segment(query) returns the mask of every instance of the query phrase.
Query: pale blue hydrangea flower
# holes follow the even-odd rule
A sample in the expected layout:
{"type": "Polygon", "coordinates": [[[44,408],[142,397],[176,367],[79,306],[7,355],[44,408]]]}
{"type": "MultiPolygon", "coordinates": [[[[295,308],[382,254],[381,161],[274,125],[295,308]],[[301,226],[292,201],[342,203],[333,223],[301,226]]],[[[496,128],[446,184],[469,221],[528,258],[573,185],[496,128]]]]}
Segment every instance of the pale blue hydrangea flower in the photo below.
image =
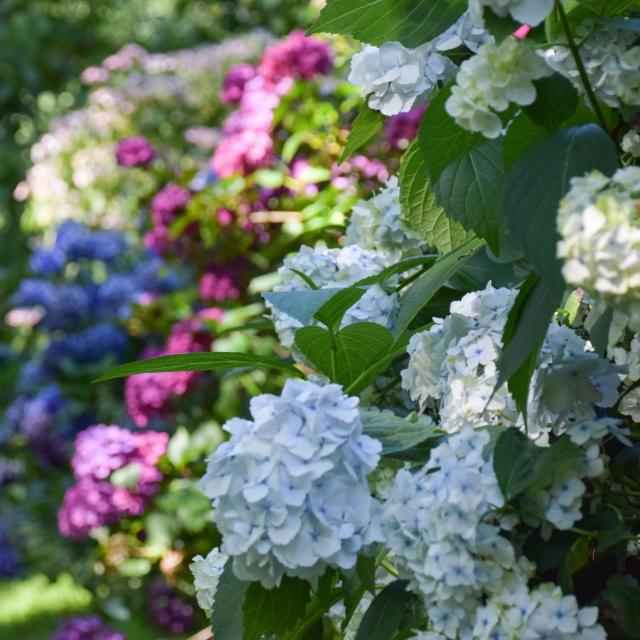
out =
{"type": "Polygon", "coordinates": [[[371,496],[366,476],[376,467],[381,449],[379,442],[363,434],[357,398],[345,396],[340,385],[330,384],[323,387],[310,382],[288,379],[280,396],[262,395],[252,399],[250,407],[252,420],[232,419],[225,426],[231,437],[209,457],[207,472],[201,482],[202,491],[213,500],[216,524],[223,537],[221,551],[232,557],[234,571],[241,580],[260,581],[267,589],[278,585],[284,574],[312,580],[321,575],[327,565],[349,570],[355,565],[356,557],[380,536],[371,521],[377,503],[371,496]]]}
{"type": "Polygon", "coordinates": [[[194,578],[194,584],[196,591],[196,598],[201,609],[209,616],[211,616],[219,581],[228,558],[225,554],[221,553],[218,548],[214,548],[206,557],[199,555],[194,557],[189,566],[194,578]]]}
{"type": "Polygon", "coordinates": [[[536,26],[542,22],[551,12],[553,8],[553,0],[469,0],[469,11],[474,22],[480,26],[484,25],[483,13],[485,9],[489,9],[495,14],[500,17],[505,17],[509,16],[521,23],[536,26]]]}

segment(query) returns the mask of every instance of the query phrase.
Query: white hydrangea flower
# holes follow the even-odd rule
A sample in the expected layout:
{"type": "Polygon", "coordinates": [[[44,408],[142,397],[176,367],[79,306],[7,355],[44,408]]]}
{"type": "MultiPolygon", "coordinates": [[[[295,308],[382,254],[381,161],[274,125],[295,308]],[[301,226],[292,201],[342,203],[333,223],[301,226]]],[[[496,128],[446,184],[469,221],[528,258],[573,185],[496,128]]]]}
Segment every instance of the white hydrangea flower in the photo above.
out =
{"type": "Polygon", "coordinates": [[[635,423],[640,423],[640,388],[634,388],[627,392],[623,397],[620,403],[619,408],[620,413],[630,417],[635,423]]]}
{"type": "Polygon", "coordinates": [[[450,27],[433,41],[438,51],[448,51],[459,47],[463,45],[473,52],[474,52],[491,37],[488,31],[482,27],[477,26],[471,14],[467,11],[450,27]]]}
{"type": "Polygon", "coordinates": [[[621,146],[624,151],[630,154],[636,158],[640,157],[640,135],[636,130],[631,130],[625,134],[621,142],[621,146]]]}
{"type": "Polygon", "coordinates": [[[371,108],[380,111],[385,115],[390,116],[409,111],[417,102],[428,99],[439,82],[445,82],[453,76],[456,67],[449,59],[439,53],[433,43],[427,43],[415,49],[408,49],[398,42],[386,42],[380,48],[366,44],[352,59],[349,81],[360,88],[363,96],[368,97],[368,103],[371,108]]]}
{"type": "MultiPolygon", "coordinates": [[[[275,292],[288,291],[306,291],[311,289],[305,280],[298,275],[296,271],[302,272],[310,278],[319,289],[348,287],[363,279],[377,274],[384,268],[385,264],[381,256],[373,251],[352,245],[339,249],[330,249],[320,245],[314,248],[303,246],[298,253],[287,257],[278,271],[282,283],[273,288],[275,292]]],[[[343,319],[341,326],[346,326],[355,322],[373,322],[389,328],[394,326],[397,297],[395,293],[388,294],[379,285],[372,285],[355,305],[348,310],[343,319]]],[[[267,306],[271,312],[279,339],[283,346],[290,349],[294,346],[295,331],[303,326],[301,322],[267,302],[267,306]]]]}
{"type": "Polygon", "coordinates": [[[477,26],[484,26],[483,14],[485,9],[489,9],[499,17],[505,17],[510,16],[515,20],[521,23],[536,26],[542,22],[551,12],[553,8],[553,0],[469,0],[469,11],[472,18],[477,26]]]}
{"type": "MultiPolygon", "coordinates": [[[[598,97],[613,108],[619,108],[622,103],[632,106],[640,106],[640,46],[634,45],[637,40],[637,34],[629,30],[616,28],[612,25],[599,26],[590,21],[586,21],[576,28],[577,41],[581,42],[579,50],[588,78],[598,97]]],[[[579,91],[585,92],[573,55],[566,45],[557,45],[546,50],[544,56],[549,66],[569,79],[579,91]]]]}
{"type": "Polygon", "coordinates": [[[346,246],[356,245],[364,249],[374,251],[383,259],[384,265],[388,266],[402,259],[421,253],[425,245],[419,235],[409,227],[403,219],[400,201],[400,190],[397,177],[390,178],[384,187],[369,200],[361,200],[354,205],[346,232],[346,246]]]}
{"type": "Polygon", "coordinates": [[[557,225],[561,239],[557,246],[558,256],[564,261],[563,274],[567,283],[584,288],[593,297],[602,299],[630,316],[629,322],[632,329],[640,328],[640,302],[637,297],[640,292],[640,229],[638,225],[640,200],[640,167],[628,167],[618,170],[611,179],[597,171],[572,179],[570,190],[560,203],[557,225]]]}
{"type": "MultiPolygon", "coordinates": [[[[524,425],[506,385],[495,391],[498,378],[497,364],[502,351],[502,336],[510,308],[517,291],[503,288],[496,289],[489,285],[485,290],[470,293],[450,306],[451,315],[444,319],[436,318],[431,329],[413,335],[408,346],[409,364],[402,374],[402,385],[423,410],[428,407],[437,409],[441,422],[457,430],[466,425],[473,426],[501,423],[524,425]]],[[[544,443],[552,430],[557,434],[562,433],[571,420],[595,416],[593,405],[608,407],[617,401],[618,369],[590,351],[591,347],[568,327],[551,324],[541,350],[538,367],[532,378],[530,397],[528,434],[544,443]]]]}
{"type": "Polygon", "coordinates": [[[377,503],[371,496],[366,477],[377,465],[381,448],[380,442],[363,434],[357,398],[344,395],[339,385],[331,384],[323,387],[301,380],[287,380],[280,396],[261,395],[252,399],[250,407],[253,420],[231,419],[224,427],[232,436],[209,457],[207,472],[201,482],[202,491],[214,502],[216,524],[223,537],[221,550],[233,558],[233,570],[241,580],[260,581],[267,589],[278,585],[284,574],[312,580],[322,574],[327,565],[349,570],[355,565],[357,556],[379,537],[371,518],[377,503]]]}
{"type": "MultiPolygon", "coordinates": [[[[526,640],[556,637],[549,634],[561,632],[564,640],[602,640],[605,636],[602,627],[597,624],[597,608],[579,608],[574,596],[564,596],[559,588],[547,583],[530,590],[527,582],[534,568],[525,558],[518,558],[510,541],[501,534],[505,525],[493,513],[504,504],[490,457],[484,452],[491,439],[485,430],[464,429],[434,449],[426,466],[416,473],[400,470],[380,510],[380,526],[401,575],[410,581],[410,587],[422,595],[429,613],[429,631],[415,633],[415,640],[455,639],[462,638],[526,640]]],[[[579,490],[572,482],[565,490],[567,500],[579,490]]]]}
{"type": "Polygon", "coordinates": [[[626,368],[626,376],[624,382],[630,384],[640,380],[640,334],[635,334],[631,340],[628,350],[619,345],[608,349],[608,354],[618,365],[626,368]]]}
{"type": "Polygon", "coordinates": [[[532,104],[536,98],[536,90],[533,81],[549,75],[551,71],[544,61],[528,43],[511,38],[507,38],[497,46],[492,40],[482,45],[474,56],[463,62],[457,75],[455,84],[445,106],[447,111],[461,127],[473,132],[479,132],[488,138],[497,138],[502,130],[502,122],[496,112],[504,112],[513,103],[523,106],[532,104]]]}
{"type": "Polygon", "coordinates": [[[228,556],[220,552],[219,548],[215,548],[205,557],[199,555],[194,557],[189,566],[194,578],[194,584],[196,591],[196,598],[201,609],[210,617],[212,613],[213,606],[220,576],[222,575],[228,556]]]}

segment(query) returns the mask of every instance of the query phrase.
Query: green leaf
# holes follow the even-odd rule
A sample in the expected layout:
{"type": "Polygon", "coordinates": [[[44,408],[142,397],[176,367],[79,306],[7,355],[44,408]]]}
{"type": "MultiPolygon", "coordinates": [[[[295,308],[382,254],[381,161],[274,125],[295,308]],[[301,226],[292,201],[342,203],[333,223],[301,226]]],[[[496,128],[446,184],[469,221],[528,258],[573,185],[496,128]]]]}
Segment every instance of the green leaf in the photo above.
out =
{"type": "Polygon", "coordinates": [[[587,539],[583,537],[579,537],[572,545],[559,568],[558,577],[558,581],[562,589],[566,593],[574,592],[573,578],[573,574],[578,571],[589,563],[591,550],[587,539]]]}
{"type": "Polygon", "coordinates": [[[308,275],[299,270],[290,267],[290,270],[300,277],[312,290],[318,290],[319,288],[308,275]]]}
{"type": "Polygon", "coordinates": [[[590,318],[589,337],[592,344],[596,352],[601,356],[605,357],[609,341],[609,333],[613,317],[613,308],[610,306],[606,306],[595,320],[590,318]]]}
{"type": "Polygon", "coordinates": [[[349,325],[333,336],[329,331],[320,327],[304,327],[298,330],[295,335],[296,344],[306,358],[333,381],[347,387],[372,365],[382,360],[388,353],[393,342],[393,337],[389,329],[377,324],[366,322],[359,322],[349,325]]]}
{"type": "Polygon", "coordinates": [[[523,492],[530,486],[535,469],[536,459],[538,448],[532,441],[517,428],[513,427],[506,429],[499,437],[495,445],[493,463],[498,484],[505,499],[509,500],[523,492]]]}
{"type": "Polygon", "coordinates": [[[606,18],[613,17],[625,14],[628,11],[634,10],[636,11],[640,10],[640,2],[637,0],[578,0],[580,4],[602,17],[606,18]]]}
{"type": "Polygon", "coordinates": [[[304,374],[291,364],[275,357],[241,353],[222,353],[207,352],[161,356],[124,364],[114,368],[93,381],[95,383],[142,373],[153,373],[183,371],[200,371],[233,369],[239,367],[261,367],[277,369],[297,377],[304,378],[304,374]]]}
{"type": "Polygon", "coordinates": [[[435,194],[429,189],[429,181],[424,158],[418,140],[414,139],[403,156],[399,174],[400,198],[404,217],[408,225],[413,229],[429,244],[442,253],[447,253],[468,241],[473,234],[465,230],[460,224],[449,218],[443,209],[436,202],[435,194]]]}
{"type": "Polygon", "coordinates": [[[640,639],[640,590],[637,586],[626,583],[621,579],[609,581],[606,589],[602,594],[605,600],[611,603],[619,613],[621,620],[621,625],[629,640],[636,640],[640,639]]]}
{"type": "Polygon", "coordinates": [[[381,45],[389,41],[398,41],[407,47],[416,47],[438,36],[456,21],[467,8],[466,0],[329,0],[323,9],[318,19],[307,33],[335,33],[354,36],[358,40],[375,45],[381,45]]]}
{"type": "Polygon", "coordinates": [[[496,287],[514,287],[523,279],[516,272],[513,263],[497,261],[484,249],[471,256],[464,266],[450,279],[449,284],[453,288],[463,292],[477,291],[485,288],[490,281],[496,287]]]}
{"type": "Polygon", "coordinates": [[[375,583],[376,561],[375,557],[358,556],[356,564],[356,573],[362,585],[366,590],[375,595],[375,583]]]}
{"type": "Polygon", "coordinates": [[[396,416],[377,412],[366,412],[361,412],[364,433],[382,442],[382,455],[388,455],[409,449],[429,439],[441,437],[443,433],[433,424],[423,424],[416,422],[412,422],[396,416]]]}
{"type": "Polygon", "coordinates": [[[497,16],[494,12],[487,8],[484,9],[483,16],[485,26],[489,33],[494,36],[495,40],[499,43],[507,37],[513,34],[521,25],[521,24],[510,17],[503,17],[497,16]]]}
{"type": "Polygon", "coordinates": [[[509,171],[525,152],[528,149],[540,141],[547,137],[548,133],[543,127],[538,125],[523,111],[511,122],[503,139],[503,159],[505,171],[509,171]]]}
{"type": "Polygon", "coordinates": [[[603,130],[595,125],[590,124],[561,130],[530,148],[513,167],[507,175],[502,204],[502,214],[508,225],[513,241],[520,247],[539,273],[552,281],[560,280],[560,262],[556,255],[556,247],[559,236],[556,226],[556,220],[559,202],[569,189],[570,179],[596,169],[611,176],[619,166],[615,144],[603,130]]]}
{"type": "Polygon", "coordinates": [[[375,275],[364,278],[354,283],[354,286],[360,286],[378,284],[383,284],[393,276],[415,268],[434,263],[440,256],[436,254],[426,254],[405,259],[384,269],[375,275]]]}
{"type": "Polygon", "coordinates": [[[498,363],[499,377],[496,389],[517,375],[516,386],[522,403],[524,394],[524,379],[532,364],[531,359],[528,363],[527,358],[536,358],[549,327],[553,314],[561,302],[564,289],[561,283],[550,283],[543,279],[538,280],[530,278],[529,284],[522,288],[509,314],[503,337],[503,350],[498,363]],[[519,371],[524,366],[525,370],[519,371]]]}
{"type": "Polygon", "coordinates": [[[499,253],[500,222],[498,212],[505,177],[502,156],[502,141],[498,139],[486,143],[460,158],[445,168],[433,189],[438,203],[442,207],[449,218],[459,223],[464,229],[475,232],[479,237],[484,238],[495,255],[499,253]]]}
{"type": "Polygon", "coordinates": [[[391,640],[398,629],[400,622],[411,594],[406,590],[407,582],[398,579],[383,589],[374,599],[364,615],[358,630],[355,640],[391,640]]]}
{"type": "MultiPolygon", "coordinates": [[[[278,587],[271,589],[266,589],[258,583],[251,583],[247,589],[243,604],[244,622],[242,640],[263,640],[267,638],[283,638],[303,614],[310,599],[310,587],[309,583],[301,579],[285,576],[278,587]]],[[[221,597],[228,598],[228,594],[220,590],[221,597]]],[[[216,634],[215,639],[219,640],[216,634]]]]}
{"type": "Polygon", "coordinates": [[[117,487],[132,489],[136,487],[140,474],[141,468],[139,463],[131,463],[114,471],[109,478],[109,482],[113,485],[117,487]]]}
{"type": "Polygon", "coordinates": [[[485,143],[486,139],[482,134],[470,132],[460,127],[446,111],[445,104],[451,92],[452,82],[434,97],[422,119],[419,132],[418,143],[422,152],[428,175],[432,182],[436,182],[446,167],[468,154],[469,152],[485,143]]]}
{"type": "Polygon", "coordinates": [[[314,290],[301,290],[270,292],[262,294],[265,301],[270,304],[281,312],[285,313],[300,322],[304,325],[308,325],[317,311],[329,300],[335,295],[343,290],[341,288],[334,287],[314,290]]]}
{"type": "Polygon", "coordinates": [[[243,606],[249,583],[241,581],[235,576],[232,567],[233,559],[228,559],[218,583],[218,593],[225,596],[215,598],[212,613],[212,628],[215,640],[243,640],[243,606]]]}
{"type": "Polygon", "coordinates": [[[332,331],[336,331],[339,327],[345,314],[353,305],[357,303],[367,290],[363,287],[351,286],[338,291],[315,312],[314,317],[327,326],[332,331]]]}
{"type": "Polygon", "coordinates": [[[344,162],[369,141],[383,127],[386,117],[378,111],[371,109],[366,102],[361,107],[359,112],[353,122],[351,131],[347,140],[346,146],[339,160],[339,163],[344,162]]]}
{"type": "Polygon", "coordinates": [[[418,278],[406,291],[402,297],[396,323],[396,333],[399,337],[407,330],[411,322],[421,310],[437,292],[466,262],[476,252],[484,245],[484,241],[478,238],[474,238],[455,250],[439,259],[432,267],[418,278]]]}
{"type": "Polygon", "coordinates": [[[614,505],[602,503],[599,507],[595,515],[596,524],[599,534],[597,544],[597,551],[601,553],[614,546],[623,540],[626,534],[624,519],[620,510],[614,505]]]}
{"type": "Polygon", "coordinates": [[[577,92],[569,80],[557,73],[555,73],[549,77],[543,78],[534,82],[537,94],[536,101],[523,109],[533,122],[551,132],[559,129],[561,125],[573,115],[578,105],[578,96],[577,92]]]}
{"type": "Polygon", "coordinates": [[[550,447],[536,447],[537,453],[534,473],[529,487],[534,490],[541,489],[554,483],[556,479],[564,478],[571,471],[578,471],[583,457],[583,452],[566,435],[558,439],[550,447]]]}

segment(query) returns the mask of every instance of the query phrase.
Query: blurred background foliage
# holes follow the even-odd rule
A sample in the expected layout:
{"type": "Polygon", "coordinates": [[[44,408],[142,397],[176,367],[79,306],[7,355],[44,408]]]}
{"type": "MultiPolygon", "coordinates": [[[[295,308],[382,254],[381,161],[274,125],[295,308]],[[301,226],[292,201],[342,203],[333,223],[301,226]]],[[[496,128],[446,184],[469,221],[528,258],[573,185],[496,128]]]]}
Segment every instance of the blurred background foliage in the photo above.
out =
{"type": "Polygon", "coordinates": [[[313,9],[309,3],[298,0],[1,0],[0,5],[0,163],[0,298],[4,297],[22,275],[16,265],[25,262],[19,258],[27,250],[18,225],[22,206],[12,200],[12,191],[23,177],[28,164],[28,148],[46,128],[52,118],[82,102],[85,92],[78,79],[82,69],[99,62],[128,42],[136,42],[150,51],[164,51],[219,41],[228,35],[262,27],[277,35],[285,34],[295,27],[308,25],[313,9]]]}

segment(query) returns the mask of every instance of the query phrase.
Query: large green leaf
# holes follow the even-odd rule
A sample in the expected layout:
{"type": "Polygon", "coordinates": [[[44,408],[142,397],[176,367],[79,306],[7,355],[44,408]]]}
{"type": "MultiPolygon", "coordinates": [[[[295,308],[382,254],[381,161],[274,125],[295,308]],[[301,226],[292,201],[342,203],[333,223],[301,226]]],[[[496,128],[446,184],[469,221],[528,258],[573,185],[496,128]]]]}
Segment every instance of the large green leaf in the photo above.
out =
{"type": "MultiPolygon", "coordinates": [[[[300,579],[285,576],[278,587],[271,589],[266,589],[258,583],[252,583],[246,591],[243,608],[244,616],[244,623],[243,640],[263,640],[267,638],[282,638],[293,628],[297,620],[303,616],[307,605],[310,599],[310,587],[309,583],[300,579]]],[[[222,600],[227,598],[227,594],[221,591],[219,596],[222,600]]]]}
{"type": "Polygon", "coordinates": [[[451,92],[452,82],[434,97],[422,119],[419,132],[418,143],[423,155],[427,173],[433,184],[437,181],[445,168],[466,155],[472,150],[486,143],[486,139],[482,134],[470,132],[460,127],[446,111],[445,104],[451,92]]]}
{"type": "Polygon", "coordinates": [[[364,103],[354,121],[344,150],[340,158],[339,162],[343,162],[364,145],[382,128],[386,119],[384,115],[377,111],[370,108],[367,103],[364,103]]]}
{"type": "Polygon", "coordinates": [[[543,127],[549,131],[554,131],[573,115],[578,105],[578,94],[570,81],[556,73],[548,77],[535,81],[537,95],[535,103],[523,108],[533,122],[543,127]]]}
{"type": "Polygon", "coordinates": [[[408,47],[416,47],[438,36],[458,19],[467,8],[466,0],[328,0],[318,19],[307,33],[319,33],[324,32],[351,35],[361,41],[375,45],[380,45],[388,41],[398,41],[408,47]]]}
{"type": "Polygon", "coordinates": [[[338,291],[315,312],[314,317],[334,331],[338,329],[346,312],[356,303],[359,301],[366,291],[366,287],[351,286],[338,291]]]}
{"type": "Polygon", "coordinates": [[[597,169],[607,175],[613,174],[618,167],[618,159],[615,145],[606,133],[596,125],[589,124],[561,130],[530,148],[513,167],[507,176],[502,203],[502,214],[507,223],[513,240],[533,264],[538,273],[552,281],[560,280],[560,262],[556,255],[556,247],[559,236],[556,226],[556,221],[559,202],[569,189],[571,178],[597,169]]]}
{"type": "Polygon", "coordinates": [[[391,640],[397,631],[411,594],[406,590],[407,582],[398,579],[383,589],[374,599],[364,615],[357,632],[355,640],[391,640]]]}
{"type": "Polygon", "coordinates": [[[636,586],[628,581],[621,579],[612,579],[607,586],[607,588],[602,595],[605,600],[612,604],[615,609],[616,618],[620,618],[620,625],[626,634],[629,640],[636,640],[640,639],[640,589],[636,586]]]}
{"type": "Polygon", "coordinates": [[[500,222],[498,212],[504,181],[504,173],[502,155],[502,141],[498,139],[485,143],[446,167],[438,180],[434,185],[434,191],[438,204],[442,206],[448,217],[461,224],[464,229],[475,232],[478,236],[485,239],[488,245],[496,255],[499,251],[500,222]]]}
{"type": "Polygon", "coordinates": [[[507,172],[511,169],[525,152],[531,147],[548,136],[548,132],[541,126],[537,124],[523,111],[510,123],[506,132],[503,138],[503,157],[504,167],[507,172]]]}
{"type": "MultiPolygon", "coordinates": [[[[505,329],[503,340],[503,350],[498,363],[499,377],[497,387],[510,380],[518,373],[523,365],[527,367],[532,364],[526,360],[533,354],[536,356],[547,333],[553,314],[562,300],[564,288],[561,282],[550,282],[544,279],[531,281],[532,286],[523,287],[510,312],[505,329]]],[[[524,393],[524,380],[520,379],[518,383],[521,393],[524,393]]],[[[527,373],[520,371],[521,376],[527,373]]]]}
{"type": "Polygon", "coordinates": [[[212,630],[216,640],[243,640],[243,604],[249,583],[241,581],[235,576],[232,567],[233,560],[229,559],[226,563],[218,584],[219,594],[224,594],[224,597],[218,597],[214,599],[212,615],[212,630]]]}
{"type": "Polygon", "coordinates": [[[161,356],[137,361],[121,365],[112,369],[92,382],[99,382],[141,373],[156,373],[165,372],[223,370],[241,367],[260,367],[278,369],[292,375],[303,378],[304,374],[294,366],[289,363],[274,357],[240,353],[221,353],[208,352],[204,353],[193,353],[161,356]]]}
{"type": "Polygon", "coordinates": [[[411,322],[437,292],[466,262],[470,257],[484,245],[484,240],[475,238],[439,259],[433,266],[419,277],[406,291],[402,297],[396,323],[396,332],[398,336],[402,335],[408,328],[411,322]]]}
{"type": "Polygon", "coordinates": [[[363,372],[376,363],[380,362],[388,354],[394,339],[389,329],[377,324],[366,322],[360,322],[349,325],[335,334],[321,327],[305,327],[298,330],[295,336],[296,344],[306,358],[333,381],[341,384],[346,387],[355,381],[363,372]]]}
{"type": "Polygon", "coordinates": [[[365,433],[381,442],[383,447],[382,454],[387,455],[405,450],[415,446],[428,439],[440,437],[444,432],[440,431],[434,424],[423,424],[416,422],[412,422],[396,416],[378,412],[366,412],[361,412],[361,416],[365,433]]]}
{"type": "Polygon", "coordinates": [[[578,0],[583,6],[603,17],[608,18],[622,15],[631,10],[640,11],[640,2],[637,0],[578,0]]]}
{"type": "Polygon", "coordinates": [[[442,253],[447,253],[468,241],[473,235],[456,222],[448,217],[444,210],[436,203],[435,195],[430,189],[426,165],[419,142],[416,138],[408,148],[403,157],[399,175],[400,191],[400,198],[404,217],[410,227],[416,231],[426,242],[442,253]]]}

